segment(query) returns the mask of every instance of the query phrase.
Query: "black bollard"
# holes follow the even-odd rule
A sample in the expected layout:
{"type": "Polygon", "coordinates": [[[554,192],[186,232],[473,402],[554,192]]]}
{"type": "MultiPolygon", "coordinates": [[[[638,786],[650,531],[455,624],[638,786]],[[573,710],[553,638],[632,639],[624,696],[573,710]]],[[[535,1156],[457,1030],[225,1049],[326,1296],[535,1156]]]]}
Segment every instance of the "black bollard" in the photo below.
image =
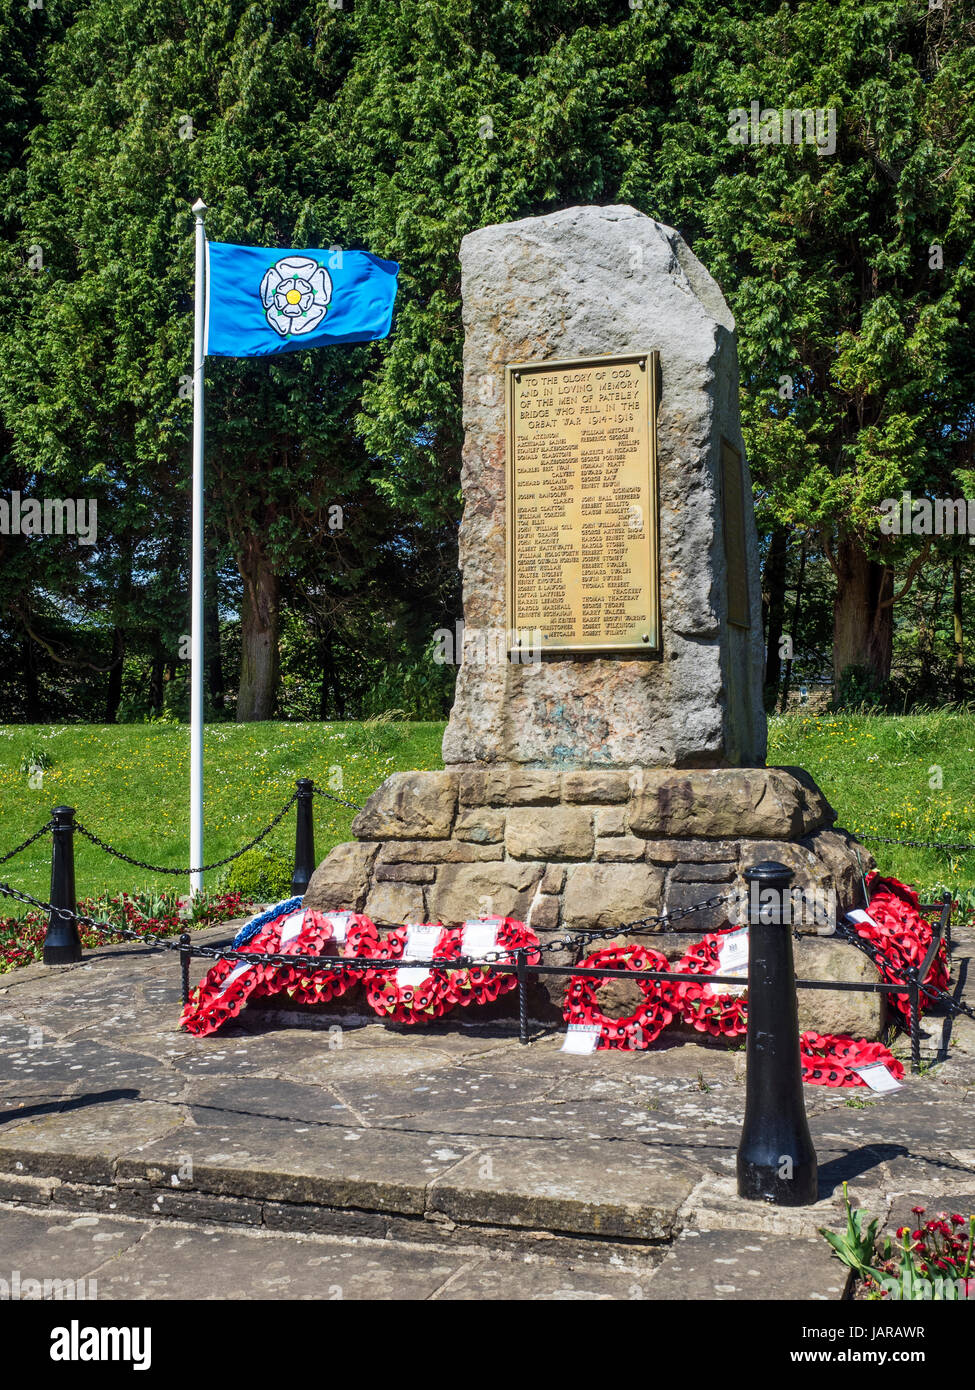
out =
{"type": "Polygon", "coordinates": [[[791,870],[777,862],[762,862],[744,873],[749,892],[749,941],[747,1061],[745,1116],[737,1158],[738,1196],[785,1206],[804,1206],[816,1202],[818,1194],[817,1162],[806,1118],[802,1088],[797,1001],[792,942],[791,870]]]}
{"type": "MultiPolygon", "coordinates": [[[[74,807],[60,806],[52,809],[53,837],[50,901],[52,907],[76,913],[76,901],[74,858],[74,807]]],[[[83,958],[76,918],[64,918],[56,912],[51,912],[43,946],[43,961],[45,965],[59,965],[77,962],[83,958]]]]}
{"type": "Polygon", "coordinates": [[[294,871],[291,883],[292,896],[304,895],[315,868],[313,810],[313,790],[314,784],[312,779],[303,778],[297,780],[298,797],[296,808],[296,831],[294,871]]]}

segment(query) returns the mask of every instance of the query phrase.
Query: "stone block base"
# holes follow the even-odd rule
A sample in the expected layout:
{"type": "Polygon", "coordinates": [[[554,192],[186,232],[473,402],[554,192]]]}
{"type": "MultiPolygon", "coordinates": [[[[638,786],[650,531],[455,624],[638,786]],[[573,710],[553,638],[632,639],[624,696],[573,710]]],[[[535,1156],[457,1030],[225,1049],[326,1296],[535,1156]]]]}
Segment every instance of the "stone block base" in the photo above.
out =
{"type": "MultiPolygon", "coordinates": [[[[834,825],[835,815],[809,774],[794,768],[662,769],[562,771],[479,765],[393,775],[375,792],[352,824],[356,842],[337,845],[316,870],[303,901],[311,908],[361,910],[384,928],[411,920],[455,923],[479,916],[511,916],[527,922],[545,943],[570,933],[609,932],[642,918],[686,908],[742,887],[745,868],[771,858],[794,869],[796,888],[833,891],[838,914],[862,903],[861,878],[874,864],[871,853],[834,825]]],[[[800,994],[801,1027],[876,1038],[883,1022],[880,995],[806,990],[800,994]]],[[[807,978],[872,981],[875,967],[853,947],[810,930],[797,945],[797,974],[807,978]]],[[[699,935],[735,919],[736,904],[728,901],[681,919],[682,934],[651,932],[631,936],[676,960],[699,935]]],[[[531,989],[531,1013],[540,1022],[560,1018],[563,977],[535,977],[531,989]]],[[[553,964],[576,964],[581,952],[564,948],[547,958],[553,964]]]]}

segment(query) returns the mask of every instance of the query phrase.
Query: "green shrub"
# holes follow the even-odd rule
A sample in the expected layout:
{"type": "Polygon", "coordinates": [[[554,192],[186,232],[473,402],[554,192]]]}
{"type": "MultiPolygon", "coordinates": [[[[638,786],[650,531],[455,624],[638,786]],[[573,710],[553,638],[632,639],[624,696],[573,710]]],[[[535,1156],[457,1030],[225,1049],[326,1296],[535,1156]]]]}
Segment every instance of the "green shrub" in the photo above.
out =
{"type": "Polygon", "coordinates": [[[847,711],[870,712],[884,707],[889,702],[890,690],[889,681],[878,681],[869,667],[857,665],[849,665],[843,671],[836,686],[835,697],[833,704],[834,709],[847,711]]]}
{"type": "Polygon", "coordinates": [[[389,709],[380,714],[348,727],[346,734],[346,747],[349,751],[374,756],[391,754],[401,747],[406,737],[406,730],[398,723],[403,717],[403,710],[389,709]]]}
{"type": "Polygon", "coordinates": [[[54,761],[49,752],[41,748],[36,744],[32,744],[20,760],[20,772],[29,774],[48,769],[52,767],[54,761]]]}
{"type": "Polygon", "coordinates": [[[253,902],[260,903],[279,901],[289,896],[294,865],[292,856],[280,849],[263,843],[247,851],[229,865],[221,878],[221,887],[230,890],[239,890],[253,902]]]}

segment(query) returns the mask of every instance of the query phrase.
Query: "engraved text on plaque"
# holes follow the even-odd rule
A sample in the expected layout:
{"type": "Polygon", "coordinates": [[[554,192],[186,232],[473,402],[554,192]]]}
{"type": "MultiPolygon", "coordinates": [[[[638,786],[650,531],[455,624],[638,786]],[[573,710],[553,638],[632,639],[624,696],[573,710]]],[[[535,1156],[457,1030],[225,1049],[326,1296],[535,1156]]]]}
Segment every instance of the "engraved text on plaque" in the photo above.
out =
{"type": "Polygon", "coordinates": [[[506,369],[507,451],[507,624],[512,649],[525,629],[540,629],[542,651],[653,651],[659,649],[655,397],[656,353],[540,364],[513,364],[506,369]]]}

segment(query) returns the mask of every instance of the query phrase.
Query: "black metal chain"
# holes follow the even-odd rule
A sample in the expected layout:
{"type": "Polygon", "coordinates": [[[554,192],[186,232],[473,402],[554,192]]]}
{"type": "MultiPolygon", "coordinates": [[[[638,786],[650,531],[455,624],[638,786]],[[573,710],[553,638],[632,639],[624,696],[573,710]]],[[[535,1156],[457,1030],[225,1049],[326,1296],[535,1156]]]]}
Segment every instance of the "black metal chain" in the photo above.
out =
{"type": "Polygon", "coordinates": [[[15,889],[7,883],[0,882],[0,894],[59,917],[66,921],[74,921],[78,926],[119,935],[126,939],[171,950],[180,950],[179,943],[104,921],[74,912],[69,909],[56,907],[52,904],[40,901],[30,895],[15,889]]]}
{"type": "Polygon", "coordinates": [[[0,857],[0,864],[5,863],[24,850],[44,835],[52,831],[54,827],[54,822],[50,821],[27,839],[24,842],[0,857]]]}
{"type": "MultiPolygon", "coordinates": [[[[628,924],[599,932],[586,933],[525,947],[513,946],[489,951],[477,957],[458,956],[431,962],[405,962],[411,965],[427,965],[435,969],[453,970],[499,963],[510,964],[521,949],[533,956],[541,956],[559,950],[580,948],[584,950],[594,941],[630,934],[684,918],[732,900],[735,894],[723,894],[668,914],[643,918],[628,924]]],[[[405,963],[401,957],[391,961],[372,957],[355,960],[338,957],[328,957],[328,964],[321,964],[321,958],[287,954],[264,953],[215,947],[198,946],[193,948],[192,954],[217,959],[245,961],[258,964],[310,965],[321,970],[374,968],[398,968],[405,963]]]]}
{"type": "MultiPolygon", "coordinates": [[[[252,965],[261,964],[308,967],[310,974],[349,969],[399,969],[403,960],[360,959],[310,957],[296,954],[262,953],[199,945],[188,949],[183,942],[150,935],[54,906],[15,889],[8,883],[0,882],[0,894],[77,924],[147,946],[216,960],[243,961],[252,965]]],[[[538,955],[579,944],[584,946],[593,940],[632,933],[651,924],[677,920],[714,907],[733,898],[735,894],[723,894],[669,914],[645,918],[610,931],[591,933],[526,948],[515,947],[488,953],[479,958],[462,957],[409,964],[437,970],[457,970],[490,963],[512,964],[520,949],[538,955]]],[[[962,1013],[975,1020],[975,1009],[953,998],[941,987],[920,982],[916,968],[904,962],[905,986],[916,984],[920,992],[943,1004],[954,1017],[962,1013]]],[[[877,950],[845,924],[839,924],[837,934],[865,952],[879,969],[882,958],[877,950]]]]}
{"type": "MultiPolygon", "coordinates": [[[[941,986],[921,981],[919,969],[910,963],[896,942],[890,940],[887,947],[895,949],[900,957],[900,969],[903,976],[904,993],[913,985],[930,1001],[942,1004],[953,1017],[961,1013],[975,1019],[975,1008],[955,999],[941,986]]],[[[867,955],[882,977],[897,968],[872,941],[863,937],[847,923],[839,923],[835,934],[867,955]]]]}
{"type": "Polygon", "coordinates": [[[183,877],[191,874],[207,872],[230,863],[260,843],[281,821],[298,799],[299,794],[296,790],[266,828],[246,845],[219,861],[196,868],[172,868],[153,865],[127,855],[108,844],[82,824],[76,822],[74,828],[92,843],[114,857],[134,866],[151,872],[183,877]]]}
{"type": "Polygon", "coordinates": [[[862,834],[852,832],[861,842],[895,845],[909,847],[934,848],[953,851],[975,851],[975,844],[954,844],[946,842],[927,842],[916,840],[902,840],[862,834]]]}
{"type": "Polygon", "coordinates": [[[538,949],[541,953],[564,949],[586,948],[591,942],[644,932],[660,932],[666,930],[669,924],[698,913],[711,910],[735,898],[735,893],[725,893],[714,896],[699,903],[667,913],[647,917],[616,927],[599,931],[585,932],[544,943],[538,949]]]}
{"type": "Polygon", "coordinates": [[[313,786],[312,790],[314,795],[330,800],[354,810],[359,811],[363,809],[361,805],[347,801],[317,787],[313,786]]]}

